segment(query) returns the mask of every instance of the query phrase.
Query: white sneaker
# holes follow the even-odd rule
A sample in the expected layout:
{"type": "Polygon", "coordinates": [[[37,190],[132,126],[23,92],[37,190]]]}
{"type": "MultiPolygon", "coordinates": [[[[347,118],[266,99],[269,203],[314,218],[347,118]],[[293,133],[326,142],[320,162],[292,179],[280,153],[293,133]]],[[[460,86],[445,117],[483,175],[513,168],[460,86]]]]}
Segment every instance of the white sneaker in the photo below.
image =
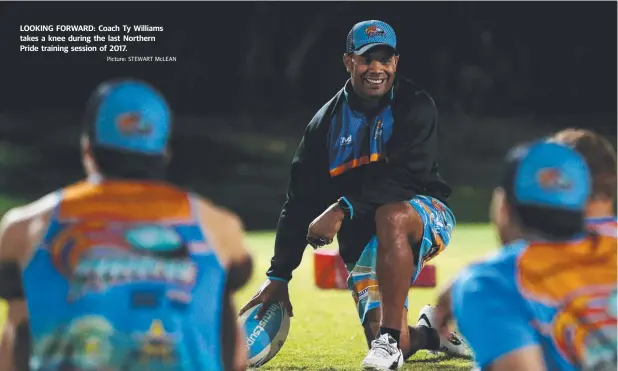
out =
{"type": "Polygon", "coordinates": [[[400,368],[403,364],[403,355],[396,341],[388,334],[382,334],[379,338],[371,342],[371,348],[362,363],[362,370],[367,371],[396,370],[400,368]]]}
{"type": "MultiPolygon", "coordinates": [[[[470,358],[472,355],[463,338],[455,332],[452,332],[448,338],[440,335],[440,347],[439,351],[453,357],[464,358],[470,358]]],[[[427,304],[419,313],[419,318],[416,326],[423,326],[431,328],[434,321],[434,308],[427,304]]]]}

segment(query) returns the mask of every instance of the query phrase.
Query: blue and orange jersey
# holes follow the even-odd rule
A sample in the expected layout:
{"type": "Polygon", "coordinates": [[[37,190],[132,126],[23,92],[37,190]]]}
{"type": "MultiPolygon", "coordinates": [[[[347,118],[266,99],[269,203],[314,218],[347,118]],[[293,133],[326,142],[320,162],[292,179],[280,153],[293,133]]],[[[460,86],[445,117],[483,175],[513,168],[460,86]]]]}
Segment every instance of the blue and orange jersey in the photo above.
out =
{"type": "Polygon", "coordinates": [[[375,117],[368,118],[363,114],[352,109],[346,100],[336,114],[332,117],[329,130],[329,173],[331,177],[336,177],[351,169],[355,168],[385,159],[385,152],[386,146],[392,134],[393,120],[393,115],[390,105],[386,105],[375,117]]]}
{"type": "Polygon", "coordinates": [[[462,334],[468,341],[474,352],[477,365],[484,367],[510,352],[529,346],[540,346],[543,352],[548,370],[591,370],[606,361],[614,362],[617,338],[616,301],[617,275],[617,241],[615,236],[600,234],[583,236],[574,240],[562,242],[529,242],[520,240],[509,245],[482,262],[471,265],[459,275],[452,288],[453,313],[462,334]]]}
{"type": "Polygon", "coordinates": [[[171,186],[155,183],[110,181],[101,183],[83,182],[61,190],[47,231],[23,273],[32,337],[32,370],[41,371],[71,370],[166,371],[187,371],[222,370],[221,349],[221,320],[227,271],[201,226],[196,208],[197,197],[171,186]]]}

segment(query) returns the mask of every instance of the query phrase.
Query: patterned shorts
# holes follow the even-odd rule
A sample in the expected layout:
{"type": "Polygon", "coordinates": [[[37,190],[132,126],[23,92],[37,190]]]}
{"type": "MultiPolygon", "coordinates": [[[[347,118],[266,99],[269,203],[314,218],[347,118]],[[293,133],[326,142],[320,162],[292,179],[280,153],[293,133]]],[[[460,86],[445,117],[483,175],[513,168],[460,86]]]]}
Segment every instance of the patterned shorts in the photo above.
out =
{"type": "MultiPolygon", "coordinates": [[[[418,196],[408,202],[417,211],[423,220],[424,232],[421,244],[415,248],[415,254],[417,259],[416,270],[413,274],[412,282],[415,281],[425,264],[445,250],[449,243],[456,224],[455,218],[451,210],[437,199],[426,196],[418,196]]],[[[361,323],[364,323],[366,314],[371,310],[380,307],[379,294],[376,273],[376,260],[378,244],[377,236],[374,236],[366,246],[357,262],[346,266],[349,273],[348,280],[348,286],[357,305],[358,313],[361,323]]],[[[406,298],[406,309],[408,303],[406,298]]]]}

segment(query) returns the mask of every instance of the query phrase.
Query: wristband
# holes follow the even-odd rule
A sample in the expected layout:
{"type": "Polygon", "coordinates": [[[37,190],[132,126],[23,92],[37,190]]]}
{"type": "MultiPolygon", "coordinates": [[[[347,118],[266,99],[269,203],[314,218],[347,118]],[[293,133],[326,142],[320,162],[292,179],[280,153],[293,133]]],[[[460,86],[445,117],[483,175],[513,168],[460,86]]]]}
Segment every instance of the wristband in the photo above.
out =
{"type": "Polygon", "coordinates": [[[352,204],[348,201],[346,197],[340,197],[337,202],[339,207],[340,207],[344,214],[344,215],[350,219],[354,218],[353,217],[354,212],[352,204]]]}
{"type": "Polygon", "coordinates": [[[272,281],[276,281],[288,283],[290,281],[277,277],[271,276],[267,276],[268,279],[272,281]]]}

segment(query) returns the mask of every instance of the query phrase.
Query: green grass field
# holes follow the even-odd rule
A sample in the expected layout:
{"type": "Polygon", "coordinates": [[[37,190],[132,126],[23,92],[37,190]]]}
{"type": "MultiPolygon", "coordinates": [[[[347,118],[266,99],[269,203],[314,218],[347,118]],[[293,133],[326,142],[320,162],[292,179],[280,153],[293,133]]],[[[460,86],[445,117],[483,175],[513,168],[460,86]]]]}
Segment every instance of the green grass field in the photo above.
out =
{"type": "MultiPolygon", "coordinates": [[[[259,369],[282,371],[301,370],[305,371],[314,370],[330,371],[359,370],[359,366],[367,351],[363,334],[350,293],[342,290],[321,290],[314,285],[312,248],[307,248],[302,265],[294,272],[294,277],[290,284],[290,293],[295,315],[291,323],[290,333],[284,346],[278,355],[259,369]]],[[[438,267],[438,284],[444,283],[461,269],[464,265],[494,249],[498,243],[493,232],[487,225],[468,225],[458,227],[455,232],[450,247],[432,262],[438,267]]],[[[270,233],[252,233],[247,238],[247,243],[253,254],[255,261],[255,272],[251,281],[236,297],[236,303],[239,308],[252,297],[265,278],[264,274],[268,266],[273,250],[274,235],[270,233]]],[[[423,352],[419,352],[405,364],[403,370],[471,370],[471,361],[448,359],[423,352]]],[[[423,305],[435,303],[436,289],[415,288],[410,290],[409,299],[410,306],[409,319],[410,323],[416,323],[416,315],[423,305]]]]}

